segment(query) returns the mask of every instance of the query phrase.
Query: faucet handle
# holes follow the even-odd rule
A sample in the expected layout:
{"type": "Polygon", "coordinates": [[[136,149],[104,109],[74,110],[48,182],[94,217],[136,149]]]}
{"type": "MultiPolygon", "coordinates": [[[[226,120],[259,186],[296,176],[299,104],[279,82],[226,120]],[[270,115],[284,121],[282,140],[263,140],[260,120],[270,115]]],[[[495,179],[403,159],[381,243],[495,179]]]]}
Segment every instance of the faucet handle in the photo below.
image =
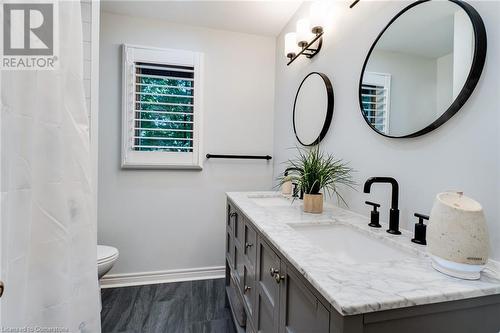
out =
{"type": "Polygon", "coordinates": [[[373,210],[376,211],[378,210],[376,209],[380,207],[380,204],[368,201],[365,201],[365,204],[373,206],[373,210]]]}
{"type": "Polygon", "coordinates": [[[418,218],[419,218],[419,223],[422,224],[423,224],[423,220],[429,220],[430,217],[427,215],[422,214],[418,213],[415,213],[414,216],[418,218]]]}
{"type": "Polygon", "coordinates": [[[424,224],[424,220],[429,220],[429,216],[427,215],[422,214],[418,213],[415,213],[414,216],[418,218],[419,222],[415,224],[414,238],[411,241],[418,244],[422,245],[426,245],[426,227],[428,227],[424,224]]]}
{"type": "Polygon", "coordinates": [[[376,209],[380,207],[380,204],[368,201],[365,201],[366,204],[369,205],[373,206],[373,210],[371,211],[371,215],[370,222],[368,225],[371,227],[378,228],[382,227],[381,226],[379,222],[379,213],[376,209]]]}

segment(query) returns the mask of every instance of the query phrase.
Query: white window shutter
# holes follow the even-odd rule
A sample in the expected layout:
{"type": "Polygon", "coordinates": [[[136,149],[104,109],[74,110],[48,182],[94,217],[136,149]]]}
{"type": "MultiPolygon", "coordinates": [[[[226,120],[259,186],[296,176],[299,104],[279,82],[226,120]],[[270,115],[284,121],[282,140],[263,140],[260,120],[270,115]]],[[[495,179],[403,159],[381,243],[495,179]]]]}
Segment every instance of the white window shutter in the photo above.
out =
{"type": "Polygon", "coordinates": [[[389,74],[381,73],[366,72],[363,77],[363,81],[361,89],[361,97],[363,109],[363,113],[370,123],[373,126],[382,133],[389,134],[389,121],[390,99],[390,82],[391,78],[389,74]]]}
{"type": "Polygon", "coordinates": [[[163,49],[123,45],[123,86],[122,167],[129,168],[192,168],[201,169],[202,163],[200,136],[202,121],[202,54],[195,52],[179,50],[163,49]]]}

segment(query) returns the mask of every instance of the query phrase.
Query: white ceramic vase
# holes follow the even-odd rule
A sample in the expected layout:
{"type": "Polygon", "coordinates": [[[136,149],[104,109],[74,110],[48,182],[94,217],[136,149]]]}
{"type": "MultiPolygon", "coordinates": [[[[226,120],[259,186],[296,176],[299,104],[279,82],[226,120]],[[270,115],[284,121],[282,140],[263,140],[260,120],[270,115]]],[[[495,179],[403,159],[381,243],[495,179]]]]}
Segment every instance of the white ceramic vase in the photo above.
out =
{"type": "Polygon", "coordinates": [[[478,202],[465,196],[460,192],[445,192],[437,194],[431,213],[427,233],[428,251],[432,258],[433,267],[443,273],[463,279],[479,279],[481,271],[487,262],[489,253],[489,238],[487,226],[482,207],[478,202]]]}

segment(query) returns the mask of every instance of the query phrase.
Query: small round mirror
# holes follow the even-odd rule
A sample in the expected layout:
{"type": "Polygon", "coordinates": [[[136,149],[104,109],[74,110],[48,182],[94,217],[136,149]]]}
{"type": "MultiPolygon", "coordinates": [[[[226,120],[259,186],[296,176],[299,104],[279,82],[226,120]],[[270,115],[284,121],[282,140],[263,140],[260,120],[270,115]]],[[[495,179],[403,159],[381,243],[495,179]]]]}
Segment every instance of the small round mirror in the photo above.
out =
{"type": "Polygon", "coordinates": [[[455,114],[464,104],[474,89],[483,69],[486,52],[486,34],[484,25],[480,16],[472,6],[462,1],[451,0],[449,1],[418,1],[408,6],[392,19],[373,44],[364,63],[359,86],[359,100],[363,116],[372,129],[384,136],[395,138],[415,137],[427,133],[443,124],[455,114]]]}
{"type": "Polygon", "coordinates": [[[305,77],[299,87],[295,99],[293,113],[293,126],[296,137],[300,144],[307,146],[311,146],[319,143],[325,136],[329,128],[332,119],[333,113],[334,100],[332,84],[325,74],[316,72],[312,72],[305,77]]]}

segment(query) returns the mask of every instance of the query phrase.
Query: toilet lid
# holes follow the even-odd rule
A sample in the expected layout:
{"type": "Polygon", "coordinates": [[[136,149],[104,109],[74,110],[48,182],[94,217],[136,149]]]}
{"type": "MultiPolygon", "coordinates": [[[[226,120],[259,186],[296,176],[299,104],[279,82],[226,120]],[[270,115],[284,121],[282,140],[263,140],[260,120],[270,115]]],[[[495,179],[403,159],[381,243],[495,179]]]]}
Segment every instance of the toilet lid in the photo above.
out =
{"type": "Polygon", "coordinates": [[[118,251],[116,248],[108,246],[101,245],[97,245],[97,261],[100,262],[104,261],[110,258],[114,257],[118,255],[118,251]]]}

